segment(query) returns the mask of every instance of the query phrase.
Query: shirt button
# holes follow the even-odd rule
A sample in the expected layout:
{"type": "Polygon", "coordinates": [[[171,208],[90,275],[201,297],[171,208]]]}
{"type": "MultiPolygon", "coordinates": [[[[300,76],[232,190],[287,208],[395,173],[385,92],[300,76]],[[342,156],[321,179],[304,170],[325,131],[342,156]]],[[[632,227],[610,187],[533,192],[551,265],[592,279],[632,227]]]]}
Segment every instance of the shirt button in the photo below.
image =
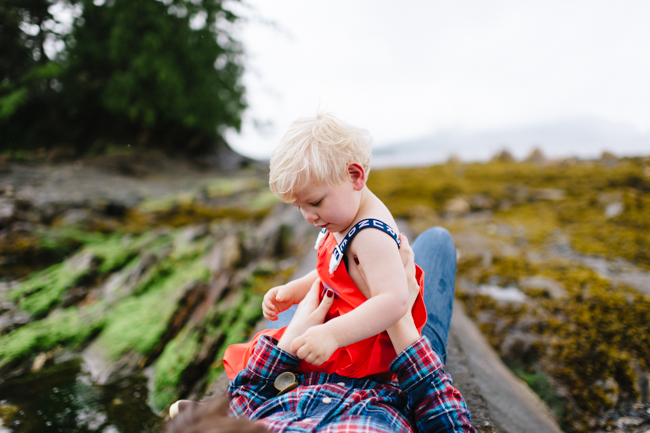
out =
{"type": "Polygon", "coordinates": [[[331,398],[327,397],[323,398],[322,401],[323,403],[328,404],[332,402],[331,398]]]}
{"type": "Polygon", "coordinates": [[[345,386],[345,383],[343,382],[339,382],[338,385],[343,386],[345,386]]]}

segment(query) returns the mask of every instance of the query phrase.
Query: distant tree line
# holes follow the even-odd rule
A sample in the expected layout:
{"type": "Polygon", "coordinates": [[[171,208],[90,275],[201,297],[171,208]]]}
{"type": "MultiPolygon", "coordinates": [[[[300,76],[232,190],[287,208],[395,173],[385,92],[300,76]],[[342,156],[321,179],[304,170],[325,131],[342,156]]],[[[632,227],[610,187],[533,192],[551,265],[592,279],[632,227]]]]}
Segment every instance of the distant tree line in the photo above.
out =
{"type": "Polygon", "coordinates": [[[243,72],[241,44],[233,37],[233,27],[240,17],[230,9],[237,0],[0,0],[0,151],[39,149],[62,145],[74,148],[78,153],[100,152],[114,144],[128,144],[138,147],[198,153],[210,150],[222,142],[222,132],[229,127],[239,128],[245,103],[241,77],[243,72]]]}

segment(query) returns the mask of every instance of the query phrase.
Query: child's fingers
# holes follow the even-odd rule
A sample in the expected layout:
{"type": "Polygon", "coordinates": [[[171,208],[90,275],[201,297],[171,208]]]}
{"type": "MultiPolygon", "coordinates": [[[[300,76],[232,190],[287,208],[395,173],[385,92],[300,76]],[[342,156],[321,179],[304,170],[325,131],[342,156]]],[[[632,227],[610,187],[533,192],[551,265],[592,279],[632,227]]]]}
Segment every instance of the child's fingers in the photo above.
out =
{"type": "Polygon", "coordinates": [[[269,300],[264,300],[262,305],[263,311],[268,312],[272,312],[270,313],[276,312],[276,306],[269,300]]]}
{"type": "Polygon", "coordinates": [[[263,312],[264,317],[268,320],[274,321],[277,320],[277,312],[275,308],[271,305],[268,305],[265,301],[262,306],[263,312]]]}
{"type": "Polygon", "coordinates": [[[298,336],[300,337],[295,338],[290,347],[291,351],[296,354],[297,357],[303,360],[305,355],[306,357],[306,349],[304,346],[304,339],[302,336],[298,336]],[[301,353],[304,356],[300,356],[301,353]]]}
{"type": "Polygon", "coordinates": [[[320,359],[319,358],[315,353],[310,353],[303,359],[307,362],[313,365],[319,365],[323,362],[320,363],[318,363],[316,362],[320,359]]]}

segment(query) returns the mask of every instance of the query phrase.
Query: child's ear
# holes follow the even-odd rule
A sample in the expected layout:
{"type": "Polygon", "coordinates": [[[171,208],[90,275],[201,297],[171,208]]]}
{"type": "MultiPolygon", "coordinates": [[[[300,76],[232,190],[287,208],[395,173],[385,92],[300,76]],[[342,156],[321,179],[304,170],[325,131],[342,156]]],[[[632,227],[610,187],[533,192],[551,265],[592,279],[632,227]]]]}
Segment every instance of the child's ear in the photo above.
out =
{"type": "Polygon", "coordinates": [[[366,174],[364,168],[360,164],[355,162],[348,163],[348,174],[353,184],[355,190],[359,191],[363,189],[366,183],[367,177],[366,179],[366,174]]]}

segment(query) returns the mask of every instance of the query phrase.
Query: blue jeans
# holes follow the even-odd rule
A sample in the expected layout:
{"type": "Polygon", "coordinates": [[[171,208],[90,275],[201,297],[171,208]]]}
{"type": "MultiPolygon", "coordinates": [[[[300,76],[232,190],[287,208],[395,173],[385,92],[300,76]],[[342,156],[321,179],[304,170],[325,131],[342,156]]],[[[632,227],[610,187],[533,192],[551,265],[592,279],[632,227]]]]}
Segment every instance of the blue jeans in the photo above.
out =
{"type": "MultiPolygon", "coordinates": [[[[424,290],[424,301],[427,311],[427,321],[422,332],[430,341],[433,348],[445,363],[446,361],[446,350],[454,300],[456,268],[456,252],[451,236],[447,230],[441,227],[433,227],[418,236],[412,246],[415,256],[415,263],[419,265],[425,273],[424,290]]],[[[288,325],[298,305],[294,305],[289,309],[278,315],[278,320],[274,322],[268,322],[268,329],[277,329],[288,325]]]]}

